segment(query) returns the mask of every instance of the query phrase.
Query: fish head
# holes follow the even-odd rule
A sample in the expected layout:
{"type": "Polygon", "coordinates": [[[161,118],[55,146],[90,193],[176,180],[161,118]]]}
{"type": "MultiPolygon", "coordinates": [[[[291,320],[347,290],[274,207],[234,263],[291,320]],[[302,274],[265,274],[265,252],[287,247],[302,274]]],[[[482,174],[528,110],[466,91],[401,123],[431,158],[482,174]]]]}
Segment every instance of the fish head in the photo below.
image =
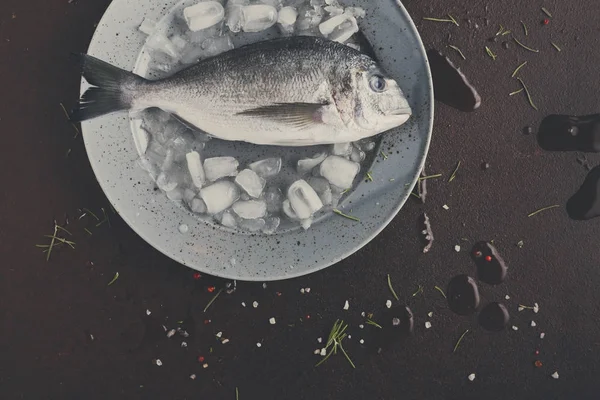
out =
{"type": "Polygon", "coordinates": [[[404,94],[395,80],[385,73],[382,68],[373,62],[366,68],[362,68],[358,72],[356,78],[356,84],[354,107],[354,122],[361,128],[372,132],[379,133],[386,131],[404,124],[412,114],[411,108],[404,94]]]}

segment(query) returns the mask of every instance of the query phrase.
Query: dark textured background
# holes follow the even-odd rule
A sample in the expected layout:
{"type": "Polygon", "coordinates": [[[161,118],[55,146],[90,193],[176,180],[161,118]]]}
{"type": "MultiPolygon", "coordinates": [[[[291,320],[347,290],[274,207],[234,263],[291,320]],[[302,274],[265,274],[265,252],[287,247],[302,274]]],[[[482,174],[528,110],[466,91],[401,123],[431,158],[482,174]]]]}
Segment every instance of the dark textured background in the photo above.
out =
{"type": "MultiPolygon", "coordinates": [[[[83,206],[98,212],[109,204],[95,181],[80,136],[76,139],[58,103],[75,104],[80,80],[68,52],[85,50],[108,1],[4,0],[0,6],[0,125],[3,146],[0,161],[0,399],[193,399],[234,399],[237,386],[240,399],[588,399],[600,397],[600,332],[598,318],[600,314],[600,220],[582,223],[569,220],[563,206],[587,174],[574,153],[543,153],[533,137],[521,134],[525,125],[537,126],[544,115],[555,112],[579,114],[599,112],[600,1],[507,1],[411,0],[404,3],[418,25],[426,46],[443,49],[448,41],[464,50],[466,61],[447,51],[478,88],[484,101],[477,112],[468,115],[438,104],[428,172],[449,175],[459,159],[463,164],[454,182],[430,181],[429,200],[424,207],[411,200],[381,235],[354,256],[323,272],[302,278],[267,285],[239,283],[237,293],[221,296],[206,314],[201,311],[212,296],[205,288],[224,283],[207,277],[194,281],[191,271],[169,260],[141,240],[112,212],[111,223],[95,228],[87,218],[74,222],[83,206]],[[484,301],[505,301],[519,330],[492,334],[480,330],[475,319],[453,315],[433,285],[445,286],[456,273],[474,273],[467,251],[475,240],[493,239],[510,266],[507,283],[495,288],[481,284],[484,301]],[[415,336],[379,354],[369,347],[372,329],[359,330],[360,311],[380,313],[390,296],[385,275],[390,274],[397,292],[415,313],[415,336]],[[345,345],[357,366],[354,371],[340,355],[315,368],[316,337],[325,337],[336,317],[350,321],[352,338],[345,345]],[[49,263],[35,245],[51,232],[54,218],[63,224],[68,216],[77,249],[56,251],[49,263]],[[487,42],[501,23],[541,53],[530,53],[510,43],[509,49],[487,42]],[[430,215],[436,239],[431,254],[422,255],[416,220],[425,209],[430,215]],[[531,110],[523,96],[507,96],[520,86],[509,75],[522,60],[530,61],[521,73],[541,111],[531,110]],[[161,326],[175,327],[180,319],[191,335],[184,349],[179,336],[167,340],[161,326]],[[459,18],[460,26],[421,21],[422,16],[443,16],[448,12],[459,18]],[[516,312],[517,304],[539,302],[541,313],[516,312]],[[528,219],[527,213],[554,203],[562,206],[528,219]],[[471,330],[455,354],[451,352],[457,338],[466,328],[471,330]],[[554,19],[544,27],[541,5],[552,11],[554,19]],[[220,330],[231,342],[222,346],[213,336],[220,330]],[[487,43],[499,57],[493,62],[484,52],[487,43]],[[519,20],[527,22],[531,34],[524,39],[519,20]],[[210,367],[204,370],[195,358],[203,354],[210,367]],[[106,286],[117,270],[121,276],[113,286],[106,286]],[[259,309],[241,307],[255,300],[260,301],[259,309]],[[419,284],[424,286],[424,294],[412,297],[419,284]],[[341,311],[344,300],[350,299],[350,311],[341,311]],[[551,48],[551,40],[563,47],[560,53],[551,48]],[[300,295],[300,287],[311,287],[311,294],[300,295]],[[472,371],[478,375],[473,383],[465,379],[472,371]],[[93,228],[93,237],[84,233],[83,225],[93,228]],[[461,242],[464,251],[456,253],[452,247],[461,242]],[[540,369],[532,365],[537,357],[544,363],[540,369]],[[432,321],[433,328],[424,330],[425,319],[432,321]],[[165,364],[161,368],[152,364],[157,357],[165,364]],[[488,171],[480,169],[481,162],[491,163],[488,171]],[[277,325],[268,325],[269,317],[277,317],[277,325]],[[557,369],[560,380],[548,376],[557,369]],[[539,326],[528,327],[533,317],[539,326]]],[[[600,162],[599,156],[587,156],[592,166],[600,162]]]]}

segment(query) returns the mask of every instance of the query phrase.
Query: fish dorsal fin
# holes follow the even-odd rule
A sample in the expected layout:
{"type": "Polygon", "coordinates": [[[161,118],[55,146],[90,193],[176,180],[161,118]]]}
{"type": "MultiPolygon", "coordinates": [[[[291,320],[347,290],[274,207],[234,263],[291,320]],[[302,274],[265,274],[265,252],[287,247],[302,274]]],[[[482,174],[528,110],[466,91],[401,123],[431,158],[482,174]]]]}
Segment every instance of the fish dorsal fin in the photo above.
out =
{"type": "Polygon", "coordinates": [[[322,113],[323,109],[329,103],[277,103],[275,104],[242,111],[237,115],[243,115],[263,118],[289,125],[296,128],[303,129],[307,128],[313,125],[322,123],[322,113]]]}

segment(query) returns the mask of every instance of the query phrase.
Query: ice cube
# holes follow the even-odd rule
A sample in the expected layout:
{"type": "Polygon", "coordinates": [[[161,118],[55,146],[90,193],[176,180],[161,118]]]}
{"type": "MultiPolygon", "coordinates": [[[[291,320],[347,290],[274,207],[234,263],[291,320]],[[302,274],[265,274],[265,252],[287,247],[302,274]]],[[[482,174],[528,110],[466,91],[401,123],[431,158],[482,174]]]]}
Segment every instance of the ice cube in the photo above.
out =
{"type": "Polygon", "coordinates": [[[226,227],[233,228],[237,227],[237,220],[234,214],[229,210],[227,210],[223,215],[221,220],[221,224],[226,227]]]}
{"type": "Polygon", "coordinates": [[[327,6],[323,8],[327,12],[332,16],[340,15],[344,13],[344,9],[340,7],[332,6],[327,6]]]}
{"type": "Polygon", "coordinates": [[[145,17],[138,29],[142,32],[147,35],[151,35],[155,31],[156,21],[153,20],[145,17]]]}
{"type": "Polygon", "coordinates": [[[232,182],[224,180],[226,181],[220,181],[204,188],[200,190],[200,195],[206,206],[209,214],[216,214],[225,210],[238,200],[240,193],[238,187],[232,182]]]}
{"type": "Polygon", "coordinates": [[[282,158],[269,158],[267,159],[259,160],[249,165],[249,168],[263,178],[269,178],[278,175],[281,170],[282,166],[282,158]]]}
{"type": "Polygon", "coordinates": [[[356,147],[352,147],[352,151],[350,157],[351,161],[358,163],[359,163],[365,160],[366,156],[366,154],[362,151],[358,150],[356,147]]]}
{"type": "Polygon", "coordinates": [[[175,161],[175,151],[170,148],[166,150],[166,155],[163,161],[161,168],[162,171],[168,171],[173,165],[175,161]]]}
{"type": "Polygon", "coordinates": [[[327,37],[340,25],[346,21],[351,16],[340,14],[342,15],[337,15],[319,24],[319,30],[323,36],[327,37]]]}
{"type": "Polygon", "coordinates": [[[352,16],[356,18],[365,18],[366,16],[366,12],[363,8],[359,7],[347,7],[344,12],[347,14],[352,16]]]}
{"type": "Polygon", "coordinates": [[[140,155],[145,154],[149,144],[150,136],[148,132],[142,127],[143,121],[142,119],[136,119],[132,121],[133,126],[132,129],[134,142],[136,149],[140,155]]]}
{"type": "Polygon", "coordinates": [[[284,0],[261,0],[259,1],[263,4],[269,5],[277,9],[279,9],[282,7],[283,1],[284,0]]]}
{"type": "Polygon", "coordinates": [[[156,183],[159,188],[160,189],[166,192],[169,192],[173,190],[178,186],[178,182],[177,181],[172,179],[172,177],[168,174],[164,172],[161,172],[158,176],[156,180],[156,183]]]}
{"type": "Polygon", "coordinates": [[[206,181],[206,177],[199,153],[195,151],[193,151],[186,154],[187,166],[193,183],[198,189],[202,188],[205,181],[206,181]]]}
{"type": "Polygon", "coordinates": [[[190,46],[186,48],[183,52],[180,60],[179,60],[181,64],[186,65],[186,66],[198,63],[203,57],[205,52],[201,46],[195,45],[194,46],[190,46]]]}
{"type": "Polygon", "coordinates": [[[282,208],[286,216],[290,219],[295,221],[299,219],[297,215],[291,206],[291,202],[287,199],[285,200],[284,200],[282,204],[282,208]]]}
{"type": "Polygon", "coordinates": [[[319,197],[324,205],[332,205],[332,191],[329,183],[326,179],[318,177],[310,177],[307,181],[312,188],[316,191],[319,197]]]}
{"type": "Polygon", "coordinates": [[[291,185],[287,194],[292,208],[297,216],[301,219],[308,219],[316,212],[320,210],[323,206],[323,204],[314,189],[304,180],[298,180],[291,185]]]}
{"type": "Polygon", "coordinates": [[[332,184],[342,189],[347,189],[351,188],[354,180],[360,169],[360,165],[354,162],[350,161],[338,156],[329,156],[323,162],[320,167],[320,174],[332,184]]]}
{"type": "Polygon", "coordinates": [[[301,225],[304,230],[307,230],[312,226],[313,220],[312,218],[308,218],[300,221],[301,225]]]}
{"type": "Polygon", "coordinates": [[[245,32],[259,32],[267,29],[274,25],[277,21],[278,16],[278,12],[273,6],[261,4],[245,6],[242,9],[242,30],[245,32]]]}
{"type": "Polygon", "coordinates": [[[186,188],[183,194],[183,199],[186,203],[190,204],[195,197],[196,197],[196,193],[192,190],[188,188],[187,190],[186,188]]]}
{"type": "Polygon", "coordinates": [[[210,38],[203,42],[202,47],[203,51],[202,58],[206,58],[214,56],[225,52],[234,49],[234,45],[232,39],[230,35],[224,35],[219,37],[210,38]]]}
{"type": "Polygon", "coordinates": [[[183,200],[183,190],[179,188],[176,188],[176,189],[169,191],[166,194],[169,199],[173,201],[179,201],[183,200]]]}
{"type": "Polygon", "coordinates": [[[313,28],[317,28],[322,20],[323,16],[323,11],[321,7],[316,8],[308,7],[304,7],[299,13],[299,14],[296,26],[299,32],[303,32],[312,30],[313,28]]]}
{"type": "Polygon", "coordinates": [[[352,152],[352,147],[351,143],[337,143],[332,146],[332,154],[338,156],[345,157],[349,156],[352,152]]]}
{"type": "Polygon", "coordinates": [[[190,30],[197,31],[208,28],[220,22],[224,18],[225,12],[223,7],[218,1],[205,1],[189,7],[186,7],[183,12],[184,16],[190,30]]]}
{"type": "Polygon", "coordinates": [[[247,193],[252,197],[256,198],[260,197],[263,191],[265,184],[265,180],[257,175],[253,170],[249,169],[245,169],[239,173],[235,180],[236,183],[247,193]]]}
{"type": "Polygon", "coordinates": [[[282,192],[279,188],[275,187],[268,187],[265,191],[264,195],[264,199],[267,205],[267,211],[270,213],[278,213],[281,209],[283,196],[282,192]]]}
{"type": "Polygon", "coordinates": [[[179,35],[175,35],[170,39],[173,44],[177,49],[179,54],[181,54],[188,44],[188,43],[183,37],[179,35]]]}
{"type": "Polygon", "coordinates": [[[232,176],[237,176],[237,169],[239,165],[238,161],[232,157],[215,157],[211,158],[205,159],[204,164],[204,169],[206,177],[209,181],[215,181],[223,177],[232,176]]]}
{"type": "Polygon", "coordinates": [[[297,164],[297,169],[298,173],[303,175],[309,173],[312,169],[316,167],[324,161],[327,157],[327,153],[318,153],[312,158],[299,160],[297,164]]]}
{"type": "Polygon", "coordinates": [[[194,213],[203,214],[207,212],[207,207],[205,203],[202,199],[195,197],[190,203],[190,208],[194,213]]]}
{"type": "Polygon", "coordinates": [[[232,32],[236,33],[241,31],[242,27],[242,5],[231,5],[230,6],[228,2],[227,10],[227,14],[226,25],[232,32]]]}
{"type": "Polygon", "coordinates": [[[360,150],[365,151],[372,151],[375,147],[376,146],[375,142],[368,140],[362,140],[364,141],[355,142],[352,144],[360,150]]]}
{"type": "Polygon", "coordinates": [[[147,47],[153,50],[159,51],[169,55],[169,56],[173,58],[177,58],[179,54],[176,47],[164,34],[156,34],[150,35],[146,43],[147,47]]]}
{"type": "Polygon", "coordinates": [[[265,220],[266,223],[262,231],[266,234],[270,235],[275,233],[277,230],[281,222],[279,217],[270,217],[265,220]]]}
{"type": "Polygon", "coordinates": [[[266,223],[264,219],[260,218],[261,219],[243,219],[241,220],[239,225],[241,229],[246,230],[252,232],[257,232],[261,230],[265,227],[266,223]]]}
{"type": "Polygon", "coordinates": [[[328,35],[328,39],[334,41],[341,43],[345,43],[349,39],[357,32],[360,31],[355,17],[349,15],[346,20],[340,24],[328,35]]]}
{"type": "Polygon", "coordinates": [[[279,23],[285,26],[289,26],[295,24],[296,21],[298,16],[298,13],[294,7],[286,6],[288,7],[283,7],[279,12],[278,19],[278,23],[279,23]]]}
{"type": "Polygon", "coordinates": [[[239,201],[234,204],[232,208],[235,213],[242,218],[247,219],[255,219],[264,217],[267,213],[266,202],[261,200],[251,200],[247,201],[239,201]]]}

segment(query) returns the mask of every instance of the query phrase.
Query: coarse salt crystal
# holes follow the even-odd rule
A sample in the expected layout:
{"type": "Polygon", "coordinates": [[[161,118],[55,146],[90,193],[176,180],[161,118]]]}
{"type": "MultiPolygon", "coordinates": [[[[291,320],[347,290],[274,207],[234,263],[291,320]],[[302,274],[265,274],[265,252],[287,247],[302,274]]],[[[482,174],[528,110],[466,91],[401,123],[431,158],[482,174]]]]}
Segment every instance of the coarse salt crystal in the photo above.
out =
{"type": "Polygon", "coordinates": [[[469,381],[471,381],[471,382],[475,380],[476,375],[473,373],[471,373],[468,377],[469,381]]]}
{"type": "Polygon", "coordinates": [[[365,317],[365,315],[366,315],[364,311],[361,313],[362,318],[363,317],[365,317]]]}
{"type": "Polygon", "coordinates": [[[362,325],[361,323],[359,326],[360,329],[363,329],[364,327],[363,323],[362,325]]]}
{"type": "Polygon", "coordinates": [[[240,304],[244,307],[246,307],[246,306],[245,302],[243,302],[240,304]]]}
{"type": "Polygon", "coordinates": [[[326,356],[327,352],[326,348],[322,348],[320,351],[320,355],[322,356],[326,356]]]}
{"type": "Polygon", "coordinates": [[[256,345],[259,349],[262,345],[260,342],[257,342],[256,345]]]}
{"type": "Polygon", "coordinates": [[[183,341],[181,344],[181,346],[182,348],[186,348],[187,346],[187,342],[183,341]]]}
{"type": "Polygon", "coordinates": [[[322,343],[322,338],[320,337],[316,339],[318,340],[317,341],[318,343],[322,343]]]}
{"type": "Polygon", "coordinates": [[[425,325],[426,329],[428,329],[432,327],[432,326],[431,322],[427,321],[426,323],[425,321],[425,325]]]}
{"type": "Polygon", "coordinates": [[[557,371],[555,371],[551,376],[553,377],[551,378],[558,379],[559,379],[559,375],[557,371]]]}
{"type": "Polygon", "coordinates": [[[510,299],[510,296],[509,295],[505,295],[505,299],[508,300],[510,299]]]}
{"type": "Polygon", "coordinates": [[[347,338],[350,339],[351,339],[351,335],[348,335],[347,338]]]}
{"type": "Polygon", "coordinates": [[[433,312],[429,312],[428,315],[430,318],[433,316],[433,312]]]}
{"type": "Polygon", "coordinates": [[[272,324],[272,325],[276,324],[276,321],[274,317],[273,317],[269,319],[270,324],[272,324]]]}
{"type": "Polygon", "coordinates": [[[364,344],[364,340],[362,339],[361,338],[359,342],[361,343],[359,344],[364,344]]]}
{"type": "Polygon", "coordinates": [[[203,364],[203,368],[205,369],[208,368],[208,363],[204,363],[206,364],[203,364]]]}
{"type": "Polygon", "coordinates": [[[256,308],[258,307],[259,303],[256,301],[253,302],[253,307],[256,308]]]}
{"type": "Polygon", "coordinates": [[[519,313],[520,312],[524,310],[524,307],[519,306],[518,309],[519,313]]]}
{"type": "Polygon", "coordinates": [[[461,248],[459,245],[455,245],[454,249],[455,249],[456,252],[460,252],[461,248]]]}
{"type": "Polygon", "coordinates": [[[388,309],[392,307],[392,303],[391,300],[387,300],[386,302],[386,306],[388,309]]]}
{"type": "Polygon", "coordinates": [[[175,329],[171,329],[169,332],[168,330],[167,337],[170,338],[175,335],[176,331],[175,329]]]}
{"type": "Polygon", "coordinates": [[[267,284],[265,283],[262,284],[263,289],[266,289],[267,288],[267,284]]]}
{"type": "Polygon", "coordinates": [[[148,308],[146,311],[146,315],[149,315],[147,316],[151,315],[151,312],[148,308]]]}
{"type": "Polygon", "coordinates": [[[305,292],[308,293],[310,293],[311,289],[312,288],[305,288],[305,292]]]}
{"type": "Polygon", "coordinates": [[[543,332],[541,333],[540,334],[540,339],[544,339],[545,335],[545,333],[543,332]]]}
{"type": "Polygon", "coordinates": [[[300,291],[301,294],[304,294],[305,293],[305,289],[303,288],[301,288],[300,291]]]}
{"type": "Polygon", "coordinates": [[[223,344],[227,344],[229,341],[229,339],[223,339],[221,343],[223,344]]]}
{"type": "Polygon", "coordinates": [[[538,313],[539,311],[539,307],[538,303],[534,303],[533,311],[534,313],[538,313]]]}
{"type": "Polygon", "coordinates": [[[320,350],[319,349],[315,349],[313,353],[316,355],[319,355],[320,354],[320,350]]]}
{"type": "Polygon", "coordinates": [[[190,377],[190,379],[195,380],[196,378],[196,374],[191,374],[190,377]]]}
{"type": "Polygon", "coordinates": [[[155,363],[157,366],[162,366],[163,364],[161,360],[159,359],[157,359],[156,358],[155,363]]]}
{"type": "Polygon", "coordinates": [[[222,332],[218,332],[216,335],[217,338],[221,338],[222,336],[222,332]]]}
{"type": "Polygon", "coordinates": [[[515,332],[516,331],[519,329],[518,327],[513,325],[512,328],[515,332]]]}
{"type": "Polygon", "coordinates": [[[536,322],[532,320],[531,323],[531,327],[533,327],[537,326],[536,322]]]}
{"type": "Polygon", "coordinates": [[[442,206],[445,210],[449,210],[449,206],[445,204],[442,206]]]}
{"type": "Polygon", "coordinates": [[[401,322],[400,319],[395,317],[396,318],[393,318],[392,322],[393,326],[397,326],[400,325],[401,322]]]}
{"type": "Polygon", "coordinates": [[[343,308],[344,310],[348,310],[349,308],[349,304],[348,300],[346,300],[343,308]]]}

